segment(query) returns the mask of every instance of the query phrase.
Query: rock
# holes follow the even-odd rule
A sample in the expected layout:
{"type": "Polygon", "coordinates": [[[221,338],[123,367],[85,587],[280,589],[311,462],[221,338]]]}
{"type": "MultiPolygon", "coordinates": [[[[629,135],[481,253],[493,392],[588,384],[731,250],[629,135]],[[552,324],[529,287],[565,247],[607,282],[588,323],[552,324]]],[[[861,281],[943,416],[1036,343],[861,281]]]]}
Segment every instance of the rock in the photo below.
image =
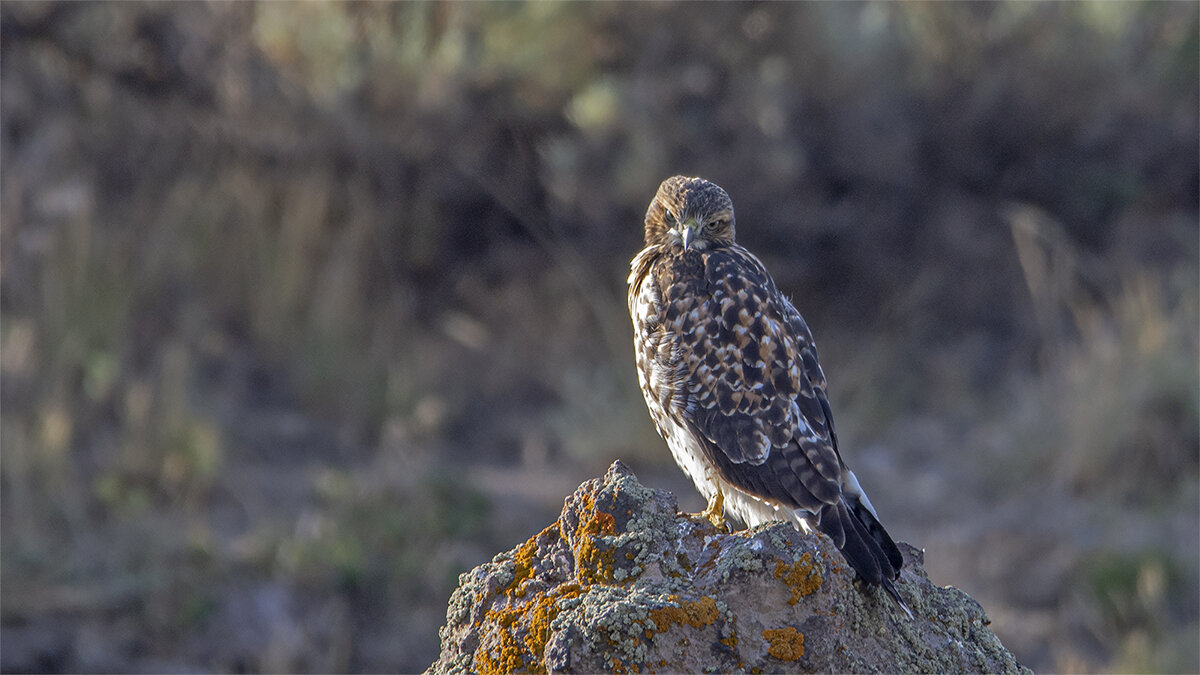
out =
{"type": "Polygon", "coordinates": [[[566,501],[560,519],[521,545],[464,574],[451,597],[441,637],[441,654],[429,672],[779,672],[1027,672],[1000,643],[980,605],[960,590],[933,586],[922,568],[922,553],[901,543],[906,562],[897,586],[916,616],[910,620],[882,590],[854,581],[854,575],[828,536],[802,534],[782,522],[733,533],[720,532],[704,520],[678,513],[673,494],[644,487],[618,460],[601,479],[586,480],[566,501]]]}

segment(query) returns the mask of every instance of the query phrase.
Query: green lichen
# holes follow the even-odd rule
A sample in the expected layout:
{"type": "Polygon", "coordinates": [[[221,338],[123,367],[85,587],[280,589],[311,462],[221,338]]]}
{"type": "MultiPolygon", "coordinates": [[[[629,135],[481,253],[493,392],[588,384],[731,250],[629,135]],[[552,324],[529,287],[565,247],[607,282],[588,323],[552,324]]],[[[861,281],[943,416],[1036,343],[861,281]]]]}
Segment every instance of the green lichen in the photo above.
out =
{"type": "Polygon", "coordinates": [[[732,548],[718,560],[715,570],[721,581],[728,581],[730,576],[739,572],[757,574],[763,571],[763,562],[759,553],[744,545],[743,545],[732,548]]]}

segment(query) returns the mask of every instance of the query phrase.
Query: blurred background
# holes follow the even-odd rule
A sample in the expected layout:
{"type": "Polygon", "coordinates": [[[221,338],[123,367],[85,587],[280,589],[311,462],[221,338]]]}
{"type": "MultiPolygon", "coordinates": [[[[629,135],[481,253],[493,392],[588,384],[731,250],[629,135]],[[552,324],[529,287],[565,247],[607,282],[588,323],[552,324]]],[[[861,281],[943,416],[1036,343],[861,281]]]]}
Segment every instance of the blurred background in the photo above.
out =
{"type": "Polygon", "coordinates": [[[459,574],[532,536],[556,517],[566,494],[619,458],[693,512],[704,507],[653,430],[637,387],[624,296],[628,261],[641,245],[641,217],[660,180],[676,173],[704,176],[727,188],[737,208],[740,241],[759,254],[815,330],[845,454],[895,537],[923,548],[933,582],[962,588],[983,603],[1004,643],[1030,668],[1059,672],[1200,670],[1200,364],[1198,4],[1194,3],[613,4],[505,3],[4,3],[0,6],[0,310],[0,669],[7,671],[418,671],[434,660],[446,602],[459,574]]]}

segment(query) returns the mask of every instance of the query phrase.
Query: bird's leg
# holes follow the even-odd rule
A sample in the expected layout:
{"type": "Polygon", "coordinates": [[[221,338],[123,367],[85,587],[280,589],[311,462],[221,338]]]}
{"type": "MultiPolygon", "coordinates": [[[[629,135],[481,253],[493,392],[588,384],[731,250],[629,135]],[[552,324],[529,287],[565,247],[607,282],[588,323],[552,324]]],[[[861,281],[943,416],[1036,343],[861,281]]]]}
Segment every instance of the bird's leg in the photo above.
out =
{"type": "Polygon", "coordinates": [[[712,497],[710,497],[706,510],[700,514],[719,530],[728,530],[727,524],[723,516],[724,508],[724,497],[719,485],[718,485],[712,497]]]}

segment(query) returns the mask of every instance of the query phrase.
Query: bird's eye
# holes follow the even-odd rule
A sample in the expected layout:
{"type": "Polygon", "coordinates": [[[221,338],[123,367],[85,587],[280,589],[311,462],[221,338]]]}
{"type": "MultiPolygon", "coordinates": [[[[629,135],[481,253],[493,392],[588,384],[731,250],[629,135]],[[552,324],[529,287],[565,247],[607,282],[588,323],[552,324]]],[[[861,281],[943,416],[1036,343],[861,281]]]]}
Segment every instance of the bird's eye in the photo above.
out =
{"type": "Polygon", "coordinates": [[[664,210],[664,218],[668,221],[674,221],[675,219],[673,214],[671,210],[668,208],[664,210]]]}
{"type": "Polygon", "coordinates": [[[709,222],[705,225],[705,229],[709,231],[714,231],[724,222],[720,220],[714,220],[709,222]]]}

